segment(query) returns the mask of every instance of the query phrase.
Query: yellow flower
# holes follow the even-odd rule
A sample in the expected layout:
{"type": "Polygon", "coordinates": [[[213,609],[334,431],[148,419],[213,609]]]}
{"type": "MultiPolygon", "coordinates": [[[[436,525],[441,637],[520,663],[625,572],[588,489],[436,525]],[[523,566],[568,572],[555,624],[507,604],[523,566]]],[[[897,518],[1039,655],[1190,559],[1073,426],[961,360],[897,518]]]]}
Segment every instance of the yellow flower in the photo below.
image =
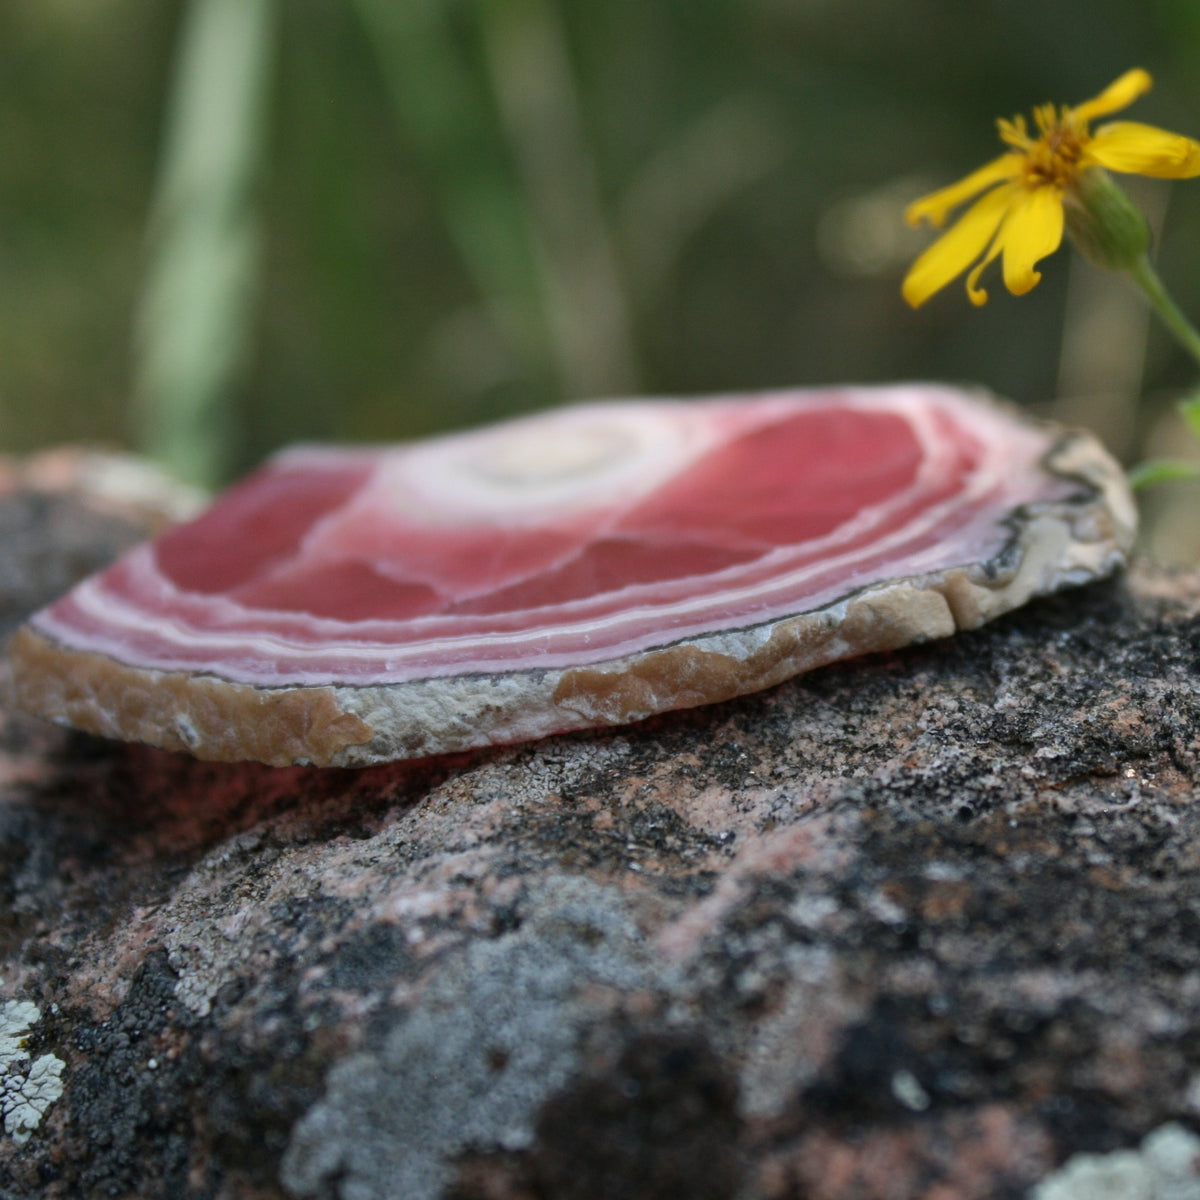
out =
{"type": "Polygon", "coordinates": [[[903,282],[903,296],[915,308],[974,264],[965,283],[968,295],[975,305],[986,303],[987,293],[977,285],[984,268],[1002,255],[1003,280],[1011,293],[1024,295],[1041,280],[1035,264],[1060,247],[1066,217],[1083,212],[1088,193],[1112,190],[1089,188],[1090,177],[1106,178],[1103,169],[1166,178],[1200,176],[1200,142],[1141,123],[1120,121],[1089,132],[1090,121],[1126,107],[1153,86],[1150,74],[1137,68],[1126,73],[1096,97],[1073,108],[1045,105],[1033,111],[1038,136],[1031,135],[1023,117],[998,122],[1000,138],[1012,149],[960,181],[914,202],[906,211],[906,220],[915,226],[923,219],[940,228],[954,209],[978,196],[953,226],[919,256],[903,282]]]}

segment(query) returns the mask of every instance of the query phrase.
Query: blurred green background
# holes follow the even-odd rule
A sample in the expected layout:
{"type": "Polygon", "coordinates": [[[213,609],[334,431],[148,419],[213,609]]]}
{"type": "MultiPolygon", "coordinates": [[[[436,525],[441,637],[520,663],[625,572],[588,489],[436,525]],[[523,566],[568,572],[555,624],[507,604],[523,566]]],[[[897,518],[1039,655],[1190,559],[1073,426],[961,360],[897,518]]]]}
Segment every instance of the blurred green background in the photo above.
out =
{"type": "MultiPolygon", "coordinates": [[[[1180,0],[479,0],[0,0],[0,432],[10,453],[66,440],[96,440],[148,449],[183,475],[218,483],[287,441],[395,439],[466,425],[588,395],[691,392],[920,377],[975,381],[1032,407],[1095,427],[1125,459],[1186,449],[1170,403],[1196,372],[1123,287],[1062,252],[1046,262],[1041,286],[1017,300],[993,277],[989,306],[975,311],[956,284],[915,314],[900,300],[899,279],[929,235],[902,226],[904,202],[996,156],[994,120],[1048,101],[1079,103],[1134,64],[1151,70],[1158,86],[1133,111],[1134,117],[1200,136],[1200,4],[1180,0]]],[[[1200,317],[1200,185],[1137,182],[1130,188],[1156,224],[1159,268],[1186,312],[1200,317]]],[[[1151,498],[1172,557],[1200,556],[1195,493],[1185,506],[1151,498]]]]}

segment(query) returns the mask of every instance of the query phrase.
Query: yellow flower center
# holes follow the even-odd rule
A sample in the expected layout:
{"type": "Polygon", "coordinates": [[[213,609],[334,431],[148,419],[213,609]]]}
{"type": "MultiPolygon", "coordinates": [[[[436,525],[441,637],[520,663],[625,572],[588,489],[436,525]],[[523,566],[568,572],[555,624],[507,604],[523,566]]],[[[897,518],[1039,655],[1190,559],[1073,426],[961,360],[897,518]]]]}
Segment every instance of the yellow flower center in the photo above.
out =
{"type": "Polygon", "coordinates": [[[1033,110],[1039,133],[1037,138],[1030,136],[1024,117],[1018,116],[1011,121],[1001,119],[998,123],[1001,139],[1024,156],[1021,179],[1025,187],[1032,189],[1051,187],[1061,191],[1071,187],[1078,177],[1086,145],[1091,140],[1086,122],[1079,121],[1067,106],[1058,111],[1053,105],[1045,105],[1033,110]]]}

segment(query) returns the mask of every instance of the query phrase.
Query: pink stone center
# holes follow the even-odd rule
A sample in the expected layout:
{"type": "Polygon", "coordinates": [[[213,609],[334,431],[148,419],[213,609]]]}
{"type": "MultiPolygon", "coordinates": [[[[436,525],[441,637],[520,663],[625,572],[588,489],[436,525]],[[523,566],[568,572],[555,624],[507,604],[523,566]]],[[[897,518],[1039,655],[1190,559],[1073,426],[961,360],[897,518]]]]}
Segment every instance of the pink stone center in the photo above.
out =
{"type": "Polygon", "coordinates": [[[559,605],[636,586],[702,577],[755,560],[779,547],[796,546],[825,537],[874,505],[885,503],[915,484],[923,453],[909,421],[895,413],[831,406],[787,415],[709,448],[663,485],[642,496],[612,495],[600,510],[546,514],[538,521],[498,513],[494,521],[442,525],[396,507],[357,509],[349,502],[367,485],[372,468],[368,460],[313,466],[270,466],[230,492],[200,519],[169,533],[156,545],[159,568],[183,592],[226,596],[246,608],[355,621],[458,615],[486,616],[559,605]],[[336,520],[336,536],[321,538],[313,531],[336,520]]]}

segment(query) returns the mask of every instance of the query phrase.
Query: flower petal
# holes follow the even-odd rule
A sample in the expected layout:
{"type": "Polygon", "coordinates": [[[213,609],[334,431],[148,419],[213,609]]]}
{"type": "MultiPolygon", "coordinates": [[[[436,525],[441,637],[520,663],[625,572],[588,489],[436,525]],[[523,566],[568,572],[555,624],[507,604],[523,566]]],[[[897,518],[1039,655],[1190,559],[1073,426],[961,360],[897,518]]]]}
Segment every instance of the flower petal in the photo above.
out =
{"type": "Polygon", "coordinates": [[[1153,87],[1153,81],[1148,72],[1139,68],[1128,71],[1097,96],[1077,106],[1071,110],[1073,116],[1078,120],[1086,123],[1097,117],[1106,115],[1124,108],[1153,87]]]}
{"type": "Polygon", "coordinates": [[[918,307],[962,272],[983,252],[1000,226],[1006,212],[1019,191],[1019,185],[1012,183],[994,189],[983,196],[947,231],[921,254],[910,269],[902,285],[903,296],[912,307],[918,307]]]}
{"type": "Polygon", "coordinates": [[[1200,175],[1200,143],[1188,137],[1136,122],[1117,122],[1098,129],[1086,148],[1088,158],[1112,170],[1162,178],[1186,178],[1200,175]]]}
{"type": "Polygon", "coordinates": [[[1032,289],[1042,277],[1035,269],[1036,262],[1057,250],[1062,240],[1064,225],[1064,212],[1061,192],[1056,188],[1047,186],[1022,191],[1012,204],[997,239],[1003,243],[1003,273],[1005,285],[1015,295],[1023,295],[1032,289]]]}
{"type": "Polygon", "coordinates": [[[966,282],[966,292],[971,303],[977,307],[987,304],[988,292],[983,288],[979,286],[979,280],[983,272],[999,255],[1004,247],[1002,232],[997,232],[984,256],[969,273],[966,282]]]}
{"type": "Polygon", "coordinates": [[[935,227],[941,227],[945,222],[949,212],[985,189],[999,182],[1015,178],[1020,172],[1023,160],[1020,154],[1008,153],[992,161],[956,183],[916,200],[906,208],[905,219],[909,224],[914,226],[927,219],[935,227]]]}

